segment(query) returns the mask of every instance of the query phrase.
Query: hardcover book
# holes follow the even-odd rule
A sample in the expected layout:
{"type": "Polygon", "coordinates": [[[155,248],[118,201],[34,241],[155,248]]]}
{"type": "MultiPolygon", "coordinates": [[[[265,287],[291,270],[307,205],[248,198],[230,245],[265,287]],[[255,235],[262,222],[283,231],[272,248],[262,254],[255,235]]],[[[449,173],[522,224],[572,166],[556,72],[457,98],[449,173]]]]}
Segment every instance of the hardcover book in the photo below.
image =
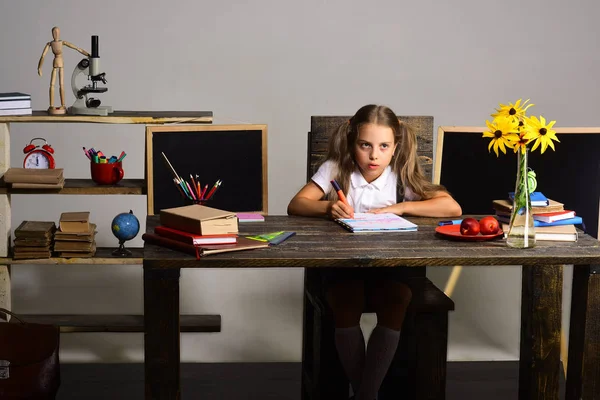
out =
{"type": "MultiPolygon", "coordinates": [[[[578,235],[577,231],[574,225],[559,225],[557,226],[551,226],[535,228],[535,237],[536,241],[577,241],[578,235]]],[[[502,228],[504,232],[504,236],[506,237],[509,228],[508,224],[502,224],[502,228]]]]}
{"type": "Polygon", "coordinates": [[[178,230],[199,235],[238,234],[238,220],[235,213],[200,205],[190,205],[176,208],[164,209],[160,211],[160,224],[167,227],[178,230]]]}
{"type": "MultiPolygon", "coordinates": [[[[541,207],[550,205],[549,204],[549,199],[540,192],[532,192],[531,194],[530,192],[530,197],[531,205],[534,206],[539,206],[541,207]]],[[[511,202],[514,201],[514,192],[509,192],[509,199],[511,202]]]]}
{"type": "MultiPolygon", "coordinates": [[[[558,202],[548,198],[549,204],[550,205],[541,207],[539,206],[532,206],[531,212],[534,214],[540,214],[544,213],[553,212],[564,211],[564,205],[558,202]]],[[[492,201],[492,206],[495,210],[499,212],[510,213],[512,209],[513,205],[512,201],[501,199],[492,201]]]]}
{"type": "Polygon", "coordinates": [[[193,245],[220,244],[229,244],[237,242],[237,234],[207,235],[200,235],[178,230],[164,226],[158,226],[153,230],[158,235],[185,243],[193,245]]]}
{"type": "Polygon", "coordinates": [[[232,244],[206,245],[196,246],[171,239],[156,234],[146,233],[141,236],[145,242],[161,246],[193,255],[198,259],[204,256],[221,253],[255,249],[264,248],[268,248],[270,244],[256,241],[243,237],[239,237],[237,243],[232,244]]]}
{"type": "Polygon", "coordinates": [[[64,233],[88,233],[90,230],[90,226],[89,222],[90,212],[88,211],[84,211],[80,212],[65,212],[61,214],[59,223],[60,231],[64,233]]]}
{"type": "Polygon", "coordinates": [[[47,169],[37,169],[15,168],[10,168],[4,175],[4,181],[7,183],[22,183],[45,184],[58,184],[62,180],[64,180],[63,175],[63,168],[47,169]]]}
{"type": "MultiPolygon", "coordinates": [[[[541,221],[536,219],[534,214],[533,220],[534,218],[534,227],[545,227],[549,226],[570,225],[583,225],[583,221],[581,217],[578,216],[571,218],[561,220],[557,220],[552,222],[547,222],[541,221]]],[[[496,215],[497,220],[500,222],[510,224],[510,215],[496,215]]]]}
{"type": "Polygon", "coordinates": [[[539,214],[536,214],[533,216],[534,220],[537,220],[550,223],[561,220],[568,219],[575,217],[575,211],[564,210],[566,211],[539,214]]]}

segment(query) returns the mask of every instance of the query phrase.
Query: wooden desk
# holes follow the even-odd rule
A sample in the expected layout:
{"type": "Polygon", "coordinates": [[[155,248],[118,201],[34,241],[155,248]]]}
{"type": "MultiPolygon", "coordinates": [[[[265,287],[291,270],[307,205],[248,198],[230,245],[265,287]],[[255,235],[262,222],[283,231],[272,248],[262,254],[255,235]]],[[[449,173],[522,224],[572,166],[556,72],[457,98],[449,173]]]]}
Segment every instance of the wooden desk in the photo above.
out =
{"type": "MultiPolygon", "coordinates": [[[[521,250],[508,248],[502,240],[487,242],[456,242],[438,237],[434,231],[438,219],[408,218],[419,225],[419,232],[370,234],[351,234],[330,220],[281,216],[267,216],[264,223],[240,224],[240,234],[255,234],[282,230],[295,231],[296,236],[272,248],[213,255],[197,260],[191,256],[146,243],[144,251],[145,374],[146,399],[180,399],[180,377],[179,280],[181,268],[256,268],[391,267],[404,266],[413,267],[501,265],[523,265],[520,354],[519,399],[558,399],[558,384],[559,380],[562,282],[562,264],[575,264],[574,274],[567,389],[567,399],[600,399],[600,366],[598,349],[600,344],[600,274],[600,245],[594,238],[582,234],[578,242],[541,242],[533,249],[521,250]]],[[[158,216],[149,216],[146,230],[151,233],[158,222],[158,216]]]]}

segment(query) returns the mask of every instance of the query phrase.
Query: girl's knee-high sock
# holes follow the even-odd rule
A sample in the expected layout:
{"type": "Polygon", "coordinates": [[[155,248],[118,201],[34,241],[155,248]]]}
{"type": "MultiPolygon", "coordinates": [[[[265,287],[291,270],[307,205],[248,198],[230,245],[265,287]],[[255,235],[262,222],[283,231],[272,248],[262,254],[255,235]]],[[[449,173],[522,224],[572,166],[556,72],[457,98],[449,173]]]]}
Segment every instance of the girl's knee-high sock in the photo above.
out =
{"type": "Polygon", "coordinates": [[[357,393],[360,385],[360,381],[362,377],[365,360],[365,340],[361,329],[359,325],[351,327],[335,329],[335,343],[340,361],[349,380],[352,386],[353,392],[357,393]]]}
{"type": "Polygon", "coordinates": [[[377,325],[373,331],[369,339],[366,353],[365,364],[358,394],[355,400],[374,400],[392,361],[396,352],[399,341],[400,332],[383,326],[377,325]]]}

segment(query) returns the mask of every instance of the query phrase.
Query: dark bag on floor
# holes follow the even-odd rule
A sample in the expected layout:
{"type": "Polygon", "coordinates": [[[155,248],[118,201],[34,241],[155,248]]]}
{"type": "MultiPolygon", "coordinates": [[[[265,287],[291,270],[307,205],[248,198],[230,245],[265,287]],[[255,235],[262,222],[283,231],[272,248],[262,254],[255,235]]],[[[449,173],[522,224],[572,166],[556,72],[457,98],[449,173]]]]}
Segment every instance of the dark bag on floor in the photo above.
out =
{"type": "Polygon", "coordinates": [[[0,312],[10,315],[18,321],[0,322],[0,400],[47,400],[54,399],[60,385],[59,345],[59,327],[51,325],[28,323],[23,321],[10,311],[0,308],[0,312]]]}

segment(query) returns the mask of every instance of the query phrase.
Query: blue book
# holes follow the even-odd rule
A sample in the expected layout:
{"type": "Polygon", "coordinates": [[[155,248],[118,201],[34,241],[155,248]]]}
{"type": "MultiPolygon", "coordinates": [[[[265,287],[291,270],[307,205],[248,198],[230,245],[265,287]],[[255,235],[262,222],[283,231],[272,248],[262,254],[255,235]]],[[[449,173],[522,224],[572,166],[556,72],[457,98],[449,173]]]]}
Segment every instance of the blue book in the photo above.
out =
{"type": "MultiPolygon", "coordinates": [[[[563,225],[583,225],[583,219],[579,216],[574,216],[576,217],[561,220],[550,223],[536,220],[534,220],[534,227],[545,227],[563,225]]],[[[510,223],[510,216],[506,216],[496,215],[497,220],[504,223],[510,223]]],[[[585,226],[583,229],[585,230],[585,226]]]]}
{"type": "MultiPolygon", "coordinates": [[[[531,205],[534,206],[548,206],[549,204],[548,198],[540,192],[531,192],[530,195],[531,205]]],[[[509,199],[514,202],[514,192],[509,192],[509,199]]]]}

